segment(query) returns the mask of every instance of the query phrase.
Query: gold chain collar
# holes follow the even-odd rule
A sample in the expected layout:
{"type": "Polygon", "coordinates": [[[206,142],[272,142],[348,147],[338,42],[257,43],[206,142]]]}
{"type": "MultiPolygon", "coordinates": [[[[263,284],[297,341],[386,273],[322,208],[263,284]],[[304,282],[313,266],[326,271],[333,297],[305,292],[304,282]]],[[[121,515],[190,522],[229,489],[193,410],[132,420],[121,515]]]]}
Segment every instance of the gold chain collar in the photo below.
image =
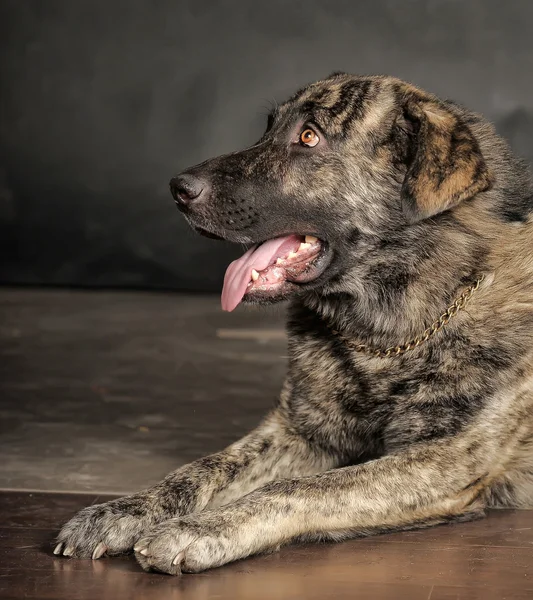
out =
{"type": "Polygon", "coordinates": [[[474,293],[479,287],[486,276],[482,275],[455,300],[438,319],[421,334],[403,344],[383,349],[376,348],[363,344],[356,343],[348,339],[335,329],[331,331],[342,339],[347,346],[354,351],[362,353],[378,358],[387,358],[401,355],[420,346],[444,328],[452,318],[456,316],[458,312],[464,309],[474,293]]]}

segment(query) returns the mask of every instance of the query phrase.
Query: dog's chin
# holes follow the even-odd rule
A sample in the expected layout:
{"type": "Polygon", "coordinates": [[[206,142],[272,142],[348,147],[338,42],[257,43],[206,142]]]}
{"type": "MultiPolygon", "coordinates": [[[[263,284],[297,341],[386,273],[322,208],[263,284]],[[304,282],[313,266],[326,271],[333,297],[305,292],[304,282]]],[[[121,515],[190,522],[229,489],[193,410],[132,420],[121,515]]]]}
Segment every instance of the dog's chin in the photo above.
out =
{"type": "Polygon", "coordinates": [[[288,300],[302,292],[303,286],[286,281],[282,284],[273,287],[261,289],[258,288],[245,294],[242,300],[242,304],[255,305],[270,305],[279,303],[288,300]]]}

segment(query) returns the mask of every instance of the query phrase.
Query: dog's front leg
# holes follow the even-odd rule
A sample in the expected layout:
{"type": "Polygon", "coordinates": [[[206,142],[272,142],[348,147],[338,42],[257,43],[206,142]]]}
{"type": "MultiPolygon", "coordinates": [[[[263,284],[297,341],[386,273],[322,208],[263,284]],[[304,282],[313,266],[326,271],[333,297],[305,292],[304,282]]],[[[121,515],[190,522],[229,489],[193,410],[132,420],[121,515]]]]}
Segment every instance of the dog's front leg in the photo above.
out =
{"type": "Polygon", "coordinates": [[[137,558],[143,567],[174,574],[200,571],[260,552],[276,548],[295,539],[340,539],[387,530],[418,527],[462,517],[467,518],[482,515],[482,502],[477,499],[482,481],[477,481],[484,471],[473,458],[452,445],[437,444],[408,451],[401,455],[392,455],[360,465],[342,468],[303,478],[273,482],[226,506],[162,523],[137,543],[135,550],[137,558]]]}
{"type": "Polygon", "coordinates": [[[171,518],[201,511],[208,505],[213,506],[226,503],[274,479],[306,475],[323,471],[335,465],[332,458],[315,452],[300,438],[291,434],[287,429],[282,415],[275,411],[254,431],[222,452],[200,459],[170,474],[160,483],[144,491],[102,504],[90,506],[82,510],[63,527],[58,537],[54,552],[65,556],[98,558],[104,554],[112,555],[128,552],[143,533],[157,524],[171,518]]]}

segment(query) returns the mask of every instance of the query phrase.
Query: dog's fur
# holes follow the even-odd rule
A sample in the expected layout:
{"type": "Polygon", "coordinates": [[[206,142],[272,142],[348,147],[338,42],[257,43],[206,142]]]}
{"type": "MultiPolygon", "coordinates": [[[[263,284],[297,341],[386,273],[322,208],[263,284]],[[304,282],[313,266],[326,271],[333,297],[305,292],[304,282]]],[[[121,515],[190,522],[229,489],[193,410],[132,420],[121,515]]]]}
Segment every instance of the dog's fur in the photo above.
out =
{"type": "Polygon", "coordinates": [[[57,553],[88,558],[134,550],[141,566],[169,573],[196,572],[298,540],[331,540],[481,517],[486,507],[530,508],[533,504],[533,190],[526,167],[511,155],[507,145],[481,117],[390,77],[358,77],[338,73],[305,88],[273,111],[264,137],[252,148],[206,162],[189,171],[210,181],[210,198],[187,214],[191,224],[234,242],[255,242],[292,232],[313,234],[328,242],[332,263],[316,281],[304,285],[288,284],[280,297],[290,298],[288,375],[277,406],[256,430],[225,450],[184,467],[146,491],[80,511],[60,532],[57,553]],[[357,342],[387,348],[418,335],[480,275],[486,277],[466,308],[425,344],[401,356],[382,359],[354,352],[332,329],[357,342]],[[291,142],[309,121],[320,131],[324,142],[317,148],[303,148],[291,142]]]}

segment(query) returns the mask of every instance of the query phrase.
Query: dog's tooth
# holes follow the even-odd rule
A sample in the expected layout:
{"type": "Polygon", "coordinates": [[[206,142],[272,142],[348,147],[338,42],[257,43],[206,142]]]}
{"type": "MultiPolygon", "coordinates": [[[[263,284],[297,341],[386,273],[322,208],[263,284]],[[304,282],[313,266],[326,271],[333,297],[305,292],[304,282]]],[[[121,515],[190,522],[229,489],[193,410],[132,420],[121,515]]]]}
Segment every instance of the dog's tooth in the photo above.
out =
{"type": "Polygon", "coordinates": [[[313,236],[306,235],[305,238],[305,242],[309,244],[312,244],[318,241],[318,238],[317,238],[313,236]]]}
{"type": "Polygon", "coordinates": [[[292,251],[288,254],[287,258],[290,259],[291,259],[297,256],[297,252],[292,252],[292,251]]]}
{"type": "Polygon", "coordinates": [[[278,259],[277,257],[276,264],[278,264],[279,265],[283,263],[284,262],[282,258],[280,256],[278,259]]]}
{"type": "Polygon", "coordinates": [[[301,243],[298,249],[298,251],[304,250],[310,247],[312,245],[309,243],[301,243]]]}
{"type": "Polygon", "coordinates": [[[256,282],[259,277],[259,273],[254,269],[252,269],[251,276],[252,280],[256,282]]]}

